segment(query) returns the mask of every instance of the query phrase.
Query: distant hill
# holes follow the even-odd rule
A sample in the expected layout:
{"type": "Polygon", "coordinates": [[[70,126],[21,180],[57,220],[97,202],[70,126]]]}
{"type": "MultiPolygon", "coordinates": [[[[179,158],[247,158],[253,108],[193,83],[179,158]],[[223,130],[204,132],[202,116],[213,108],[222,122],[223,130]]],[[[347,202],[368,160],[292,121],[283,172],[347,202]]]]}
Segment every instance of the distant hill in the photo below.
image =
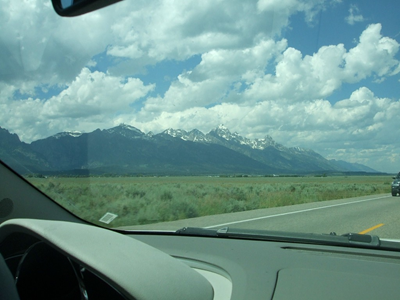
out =
{"type": "Polygon", "coordinates": [[[34,173],[53,170],[44,156],[37,152],[32,149],[31,145],[25,143],[20,141],[19,137],[15,134],[11,134],[8,130],[0,127],[0,158],[5,162],[12,168],[18,172],[22,174],[29,173],[34,173]]]}
{"type": "Polygon", "coordinates": [[[0,128],[0,157],[8,164],[22,173],[35,172],[33,173],[100,174],[108,173],[117,174],[148,174],[173,175],[230,174],[236,173],[243,174],[291,174],[323,172],[377,172],[371,168],[358,164],[354,164],[342,161],[328,160],[310,149],[297,148],[289,148],[277,143],[269,135],[262,139],[251,140],[241,136],[237,133],[232,133],[225,126],[221,125],[205,134],[198,130],[193,130],[189,132],[179,129],[168,129],[158,134],[144,133],[138,129],[128,125],[122,124],[113,128],[102,130],[98,129],[90,133],[70,132],[62,132],[44,139],[38,140],[28,144],[20,141],[16,134],[12,134],[5,129],[0,128]]]}
{"type": "Polygon", "coordinates": [[[338,160],[332,159],[333,160],[329,160],[331,164],[335,165],[338,168],[344,171],[357,172],[377,173],[377,171],[371,168],[361,164],[355,163],[350,163],[342,160],[338,160]]]}

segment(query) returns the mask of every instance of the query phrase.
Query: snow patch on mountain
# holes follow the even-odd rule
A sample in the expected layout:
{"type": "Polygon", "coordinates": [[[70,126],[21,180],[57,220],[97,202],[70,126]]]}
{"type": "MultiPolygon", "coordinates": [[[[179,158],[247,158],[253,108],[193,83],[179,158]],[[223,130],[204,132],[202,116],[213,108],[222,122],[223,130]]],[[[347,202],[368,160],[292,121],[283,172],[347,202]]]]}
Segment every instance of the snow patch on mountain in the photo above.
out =
{"type": "Polygon", "coordinates": [[[65,132],[61,132],[54,135],[52,137],[56,139],[60,139],[60,138],[68,136],[75,137],[75,138],[80,136],[83,134],[79,131],[67,131],[65,132]]]}
{"type": "Polygon", "coordinates": [[[187,137],[187,132],[185,130],[179,129],[174,130],[176,129],[168,128],[170,129],[165,130],[163,133],[171,136],[176,138],[180,138],[184,140],[187,140],[186,135],[187,137]]]}
{"type": "Polygon", "coordinates": [[[129,138],[136,138],[141,137],[145,135],[142,131],[133,126],[122,123],[121,124],[115,127],[108,129],[104,130],[108,133],[111,134],[116,133],[129,138]]]}
{"type": "Polygon", "coordinates": [[[271,136],[267,135],[263,138],[259,139],[250,139],[242,136],[236,132],[231,133],[227,127],[222,124],[215,129],[210,131],[209,136],[216,136],[221,138],[229,142],[233,142],[241,145],[250,147],[250,148],[259,150],[263,150],[268,147],[273,147],[279,150],[287,149],[283,145],[279,144],[273,140],[271,136]]]}
{"type": "Polygon", "coordinates": [[[121,123],[119,126],[119,127],[129,130],[142,134],[143,134],[143,132],[137,128],[127,124],[121,123]]]}
{"type": "Polygon", "coordinates": [[[198,142],[204,142],[206,143],[211,141],[206,138],[206,135],[200,131],[196,129],[194,129],[189,132],[186,131],[181,129],[174,129],[170,128],[162,132],[162,134],[166,134],[175,138],[179,138],[185,141],[198,142]]]}
{"type": "Polygon", "coordinates": [[[204,143],[215,143],[219,144],[227,142],[228,143],[232,143],[232,145],[243,146],[247,146],[253,149],[262,150],[268,147],[273,147],[279,150],[287,150],[287,148],[280,144],[274,141],[272,137],[268,135],[265,136],[265,138],[257,139],[251,139],[241,136],[238,132],[231,133],[229,129],[225,125],[221,124],[206,134],[196,129],[191,130],[190,132],[180,129],[176,129],[170,128],[162,132],[161,134],[165,134],[175,138],[179,138],[185,141],[199,142],[204,143]]]}

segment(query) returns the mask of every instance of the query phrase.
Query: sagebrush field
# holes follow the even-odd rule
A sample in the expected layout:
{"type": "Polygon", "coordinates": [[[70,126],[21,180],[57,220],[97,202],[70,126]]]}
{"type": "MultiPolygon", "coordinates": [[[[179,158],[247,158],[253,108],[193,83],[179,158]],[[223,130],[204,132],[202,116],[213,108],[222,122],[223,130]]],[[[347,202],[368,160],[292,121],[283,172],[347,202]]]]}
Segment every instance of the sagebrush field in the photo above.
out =
{"type": "Polygon", "coordinates": [[[321,177],[197,177],[104,177],[72,178],[66,177],[28,178],[28,180],[63,206],[78,216],[99,225],[99,220],[107,211],[119,215],[109,226],[115,227],[120,226],[144,224],[190,218],[208,215],[234,212],[320,201],[376,194],[386,193],[390,191],[390,176],[343,176],[321,177]]]}

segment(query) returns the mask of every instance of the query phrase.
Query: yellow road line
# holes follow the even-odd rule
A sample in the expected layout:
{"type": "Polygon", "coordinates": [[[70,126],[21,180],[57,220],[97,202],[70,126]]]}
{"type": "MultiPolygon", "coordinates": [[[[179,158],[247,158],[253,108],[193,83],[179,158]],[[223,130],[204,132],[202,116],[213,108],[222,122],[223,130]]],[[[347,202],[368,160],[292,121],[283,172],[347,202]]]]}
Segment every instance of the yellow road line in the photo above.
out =
{"type": "Polygon", "coordinates": [[[376,225],[370,228],[363,231],[359,232],[359,234],[365,234],[384,225],[383,223],[376,225]]]}

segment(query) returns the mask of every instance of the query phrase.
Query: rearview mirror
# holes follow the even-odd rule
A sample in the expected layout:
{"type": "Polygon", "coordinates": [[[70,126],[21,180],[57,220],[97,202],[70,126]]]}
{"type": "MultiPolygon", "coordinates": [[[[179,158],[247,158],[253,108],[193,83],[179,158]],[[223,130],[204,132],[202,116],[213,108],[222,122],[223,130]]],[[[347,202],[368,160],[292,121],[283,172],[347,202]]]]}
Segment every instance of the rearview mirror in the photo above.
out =
{"type": "Polygon", "coordinates": [[[78,16],[93,11],[97,10],[109,5],[110,5],[123,0],[52,0],[53,7],[57,14],[64,17],[69,17],[78,16]]]}

